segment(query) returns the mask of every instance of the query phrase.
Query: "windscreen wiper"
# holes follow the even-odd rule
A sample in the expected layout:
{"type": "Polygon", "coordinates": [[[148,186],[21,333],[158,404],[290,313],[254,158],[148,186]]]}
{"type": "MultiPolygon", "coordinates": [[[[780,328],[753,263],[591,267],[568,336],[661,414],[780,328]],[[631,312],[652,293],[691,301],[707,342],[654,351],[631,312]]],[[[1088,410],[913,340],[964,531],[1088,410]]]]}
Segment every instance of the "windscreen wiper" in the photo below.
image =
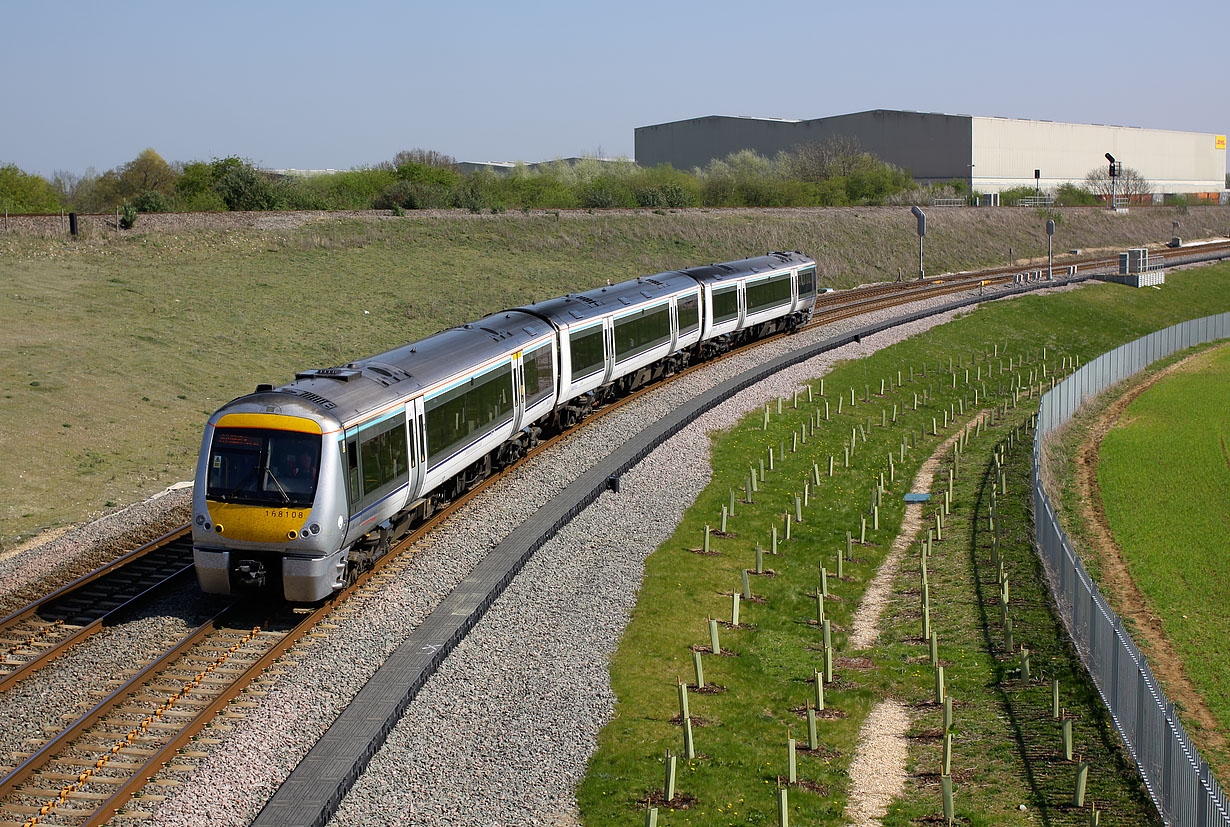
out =
{"type": "Polygon", "coordinates": [[[286,503],[290,503],[291,499],[270,468],[266,466],[262,469],[274,482],[286,503]]]}

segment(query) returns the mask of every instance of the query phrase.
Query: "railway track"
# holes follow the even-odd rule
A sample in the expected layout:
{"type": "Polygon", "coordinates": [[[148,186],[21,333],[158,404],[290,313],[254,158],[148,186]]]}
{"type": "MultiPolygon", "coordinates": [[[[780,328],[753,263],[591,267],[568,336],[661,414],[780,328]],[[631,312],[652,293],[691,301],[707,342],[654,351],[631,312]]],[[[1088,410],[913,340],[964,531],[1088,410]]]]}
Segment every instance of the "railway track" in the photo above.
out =
{"type": "Polygon", "coordinates": [[[5,691],[21,680],[49,664],[70,648],[86,640],[122,613],[138,606],[166,587],[192,576],[192,549],[188,526],[184,525],[57,590],[0,620],[0,692],[5,691]]]}
{"type": "MultiPolygon", "coordinates": [[[[371,578],[395,571],[400,553],[516,466],[512,466],[480,483],[396,544],[377,566],[349,588],[312,610],[291,611],[285,607],[259,622],[240,623],[232,606],[147,666],[135,671],[101,703],[11,770],[0,782],[0,824],[101,824],[117,812],[139,788],[240,694],[257,682],[270,665],[351,594],[368,589],[371,578]]],[[[12,686],[99,629],[105,621],[191,571],[191,544],[186,525],[0,621],[0,643],[11,647],[0,667],[0,690],[12,686]]],[[[823,295],[810,328],[877,310],[943,295],[1010,284],[1023,278],[1019,267],[987,271],[823,295]]],[[[1230,254],[1230,243],[1186,250],[1162,251],[1154,255],[1170,261],[1195,255],[1230,254]]],[[[659,387],[657,382],[595,412],[599,417],[659,387]]],[[[1119,265],[1117,258],[1086,258],[1076,264],[1085,271],[1119,265]]],[[[567,432],[537,446],[528,456],[547,450],[567,432]]]]}
{"type": "Polygon", "coordinates": [[[122,685],[0,780],[0,823],[33,825],[50,821],[55,824],[102,824],[119,810],[146,781],[214,719],[227,703],[264,671],[296,640],[295,630],[319,620],[316,612],[296,616],[285,611],[251,626],[250,609],[232,606],[223,610],[153,662],[135,670],[122,685]]]}

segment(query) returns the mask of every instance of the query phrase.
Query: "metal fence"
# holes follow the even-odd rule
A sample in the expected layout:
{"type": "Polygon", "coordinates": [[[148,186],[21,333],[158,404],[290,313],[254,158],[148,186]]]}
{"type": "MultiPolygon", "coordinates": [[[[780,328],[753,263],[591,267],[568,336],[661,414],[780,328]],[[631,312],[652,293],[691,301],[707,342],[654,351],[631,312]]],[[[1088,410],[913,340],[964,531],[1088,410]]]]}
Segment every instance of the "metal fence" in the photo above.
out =
{"type": "Polygon", "coordinates": [[[1041,398],[1034,448],[1033,481],[1037,543],[1060,614],[1078,651],[1112,717],[1114,724],[1137,764],[1147,788],[1165,823],[1177,827],[1224,827],[1230,824],[1230,802],[1178,721],[1173,704],[1166,699],[1149,666],[1075,553],[1043,488],[1040,469],[1043,437],[1067,421],[1086,400],[1169,354],[1191,346],[1230,336],[1230,312],[1177,324],[1114,349],[1083,366],[1041,398]]]}

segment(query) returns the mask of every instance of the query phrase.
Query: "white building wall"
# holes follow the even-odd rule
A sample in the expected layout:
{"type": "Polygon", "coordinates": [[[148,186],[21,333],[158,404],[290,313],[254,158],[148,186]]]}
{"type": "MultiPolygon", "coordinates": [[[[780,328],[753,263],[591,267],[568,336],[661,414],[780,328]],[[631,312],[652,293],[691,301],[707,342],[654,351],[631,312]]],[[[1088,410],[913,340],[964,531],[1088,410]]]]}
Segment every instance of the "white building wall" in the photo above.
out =
{"type": "Polygon", "coordinates": [[[1217,138],[1214,134],[974,116],[972,120],[972,168],[974,189],[984,192],[996,192],[1016,186],[1035,186],[1034,169],[1041,170],[1041,189],[1046,190],[1067,182],[1080,184],[1090,170],[1108,166],[1104,156],[1107,151],[1126,167],[1134,168],[1151,183],[1154,192],[1216,192],[1225,189],[1226,149],[1217,147],[1217,138]]]}

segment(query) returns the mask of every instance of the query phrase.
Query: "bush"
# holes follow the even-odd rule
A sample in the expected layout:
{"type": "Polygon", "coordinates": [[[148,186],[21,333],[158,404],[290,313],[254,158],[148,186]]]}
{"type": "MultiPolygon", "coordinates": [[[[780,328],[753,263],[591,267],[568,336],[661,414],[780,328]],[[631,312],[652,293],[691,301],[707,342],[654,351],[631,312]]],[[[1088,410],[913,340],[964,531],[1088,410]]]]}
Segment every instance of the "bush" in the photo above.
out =
{"type": "Polygon", "coordinates": [[[244,165],[225,174],[217,183],[216,188],[229,210],[237,211],[268,210],[278,209],[280,205],[274,186],[267,176],[250,166],[244,165]]]}
{"type": "Polygon", "coordinates": [[[1063,183],[1056,190],[1055,204],[1061,206],[1097,206],[1102,202],[1095,194],[1084,188],[1071,183],[1063,183]]]}
{"type": "Polygon", "coordinates": [[[393,171],[387,169],[363,168],[347,171],[303,177],[299,176],[289,177],[280,182],[279,189],[281,200],[288,209],[333,209],[364,210],[373,208],[376,201],[387,188],[397,180],[393,171]]]}
{"type": "Polygon", "coordinates": [[[207,190],[190,195],[180,194],[171,199],[172,210],[184,212],[198,211],[203,212],[217,212],[226,211],[227,207],[219,193],[211,188],[207,190]]]}
{"type": "Polygon", "coordinates": [[[640,187],[634,191],[634,196],[639,207],[650,208],[658,208],[666,206],[666,198],[662,191],[656,187],[648,186],[650,187],[640,187]]]}
{"type": "Polygon", "coordinates": [[[612,208],[619,206],[618,194],[608,181],[597,179],[590,183],[582,186],[579,192],[579,199],[581,206],[589,209],[612,208]]]}
{"type": "Polygon", "coordinates": [[[169,199],[159,191],[153,190],[147,190],[137,195],[128,202],[139,213],[158,213],[171,211],[171,205],[169,199]]]}
{"type": "Polygon", "coordinates": [[[699,201],[698,194],[676,182],[669,182],[662,185],[660,189],[666,207],[677,209],[693,206],[699,201]]]}
{"type": "Polygon", "coordinates": [[[1036,196],[1036,191],[1034,187],[1024,186],[1019,186],[1000,191],[1000,202],[1001,206],[1016,206],[1019,200],[1023,198],[1032,198],[1036,196]]]}
{"type": "Polygon", "coordinates": [[[376,198],[373,203],[375,209],[391,209],[395,206],[405,209],[438,209],[453,206],[453,192],[430,182],[399,180],[386,187],[376,198]]]}
{"type": "Polygon", "coordinates": [[[120,229],[131,229],[137,221],[139,213],[135,206],[130,202],[126,202],[122,205],[119,223],[120,229]]]}

